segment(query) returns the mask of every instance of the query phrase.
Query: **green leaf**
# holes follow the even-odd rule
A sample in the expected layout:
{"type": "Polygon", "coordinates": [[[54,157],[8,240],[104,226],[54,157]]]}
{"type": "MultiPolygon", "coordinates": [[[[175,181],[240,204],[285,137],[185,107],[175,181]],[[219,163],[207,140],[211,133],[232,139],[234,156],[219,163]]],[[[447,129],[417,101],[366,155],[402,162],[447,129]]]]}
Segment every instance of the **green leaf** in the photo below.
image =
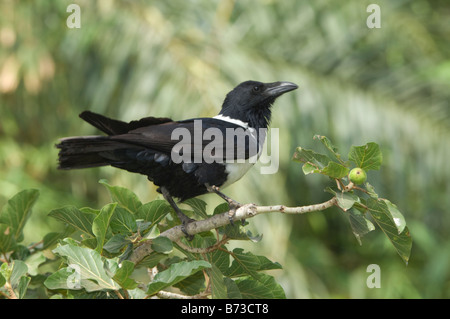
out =
{"type": "Polygon", "coordinates": [[[227,298],[232,299],[243,299],[243,298],[235,281],[227,277],[224,277],[224,281],[227,291],[227,298]]]}
{"type": "Polygon", "coordinates": [[[397,206],[386,199],[381,199],[385,202],[394,223],[397,228],[399,233],[403,232],[403,231],[406,226],[406,222],[404,217],[398,209],[397,206]]]}
{"type": "Polygon", "coordinates": [[[338,149],[326,136],[316,135],[312,138],[320,140],[325,147],[340,161],[341,157],[342,156],[338,153],[338,149]]]}
{"type": "Polygon", "coordinates": [[[307,162],[302,166],[302,170],[305,175],[311,174],[313,173],[317,173],[321,171],[316,166],[312,164],[307,162]]]}
{"type": "Polygon", "coordinates": [[[198,294],[205,289],[205,277],[203,273],[199,271],[194,274],[175,284],[173,286],[177,288],[182,292],[187,295],[193,295],[198,294]]]}
{"type": "Polygon", "coordinates": [[[67,224],[62,232],[51,232],[46,234],[43,239],[43,244],[42,249],[44,250],[57,243],[59,239],[62,239],[67,237],[76,230],[70,225],[67,224]]]}
{"type": "Polygon", "coordinates": [[[297,162],[306,163],[315,167],[319,170],[323,168],[328,165],[328,164],[331,160],[328,156],[321,154],[315,152],[311,150],[305,149],[301,147],[297,147],[295,151],[293,156],[293,160],[297,162]]]}
{"type": "Polygon", "coordinates": [[[6,284],[6,280],[2,273],[0,271],[0,288],[4,286],[6,284]]]}
{"type": "Polygon", "coordinates": [[[252,278],[239,279],[235,281],[241,294],[242,298],[247,299],[286,299],[285,293],[283,289],[275,280],[272,276],[265,274],[258,274],[258,278],[256,281],[252,278]]]}
{"type": "Polygon", "coordinates": [[[100,212],[93,221],[92,230],[97,240],[97,244],[96,249],[97,252],[101,253],[102,251],[106,236],[111,217],[117,205],[116,203],[111,203],[106,205],[102,208],[100,212]]]}
{"type": "Polygon", "coordinates": [[[168,257],[166,256],[168,255],[164,254],[155,252],[153,252],[149,255],[148,255],[141,260],[138,264],[140,266],[145,266],[143,267],[151,268],[155,266],[162,260],[168,257]]]}
{"type": "Polygon", "coordinates": [[[206,268],[210,268],[211,264],[203,260],[196,260],[192,261],[184,261],[173,264],[167,269],[155,275],[154,279],[148,286],[147,294],[152,295],[163,289],[173,285],[201,270],[206,268]]]}
{"type": "Polygon", "coordinates": [[[76,245],[67,244],[58,247],[53,250],[53,252],[66,259],[67,263],[71,269],[64,270],[65,274],[64,274],[62,269],[48,277],[44,284],[50,289],[62,288],[69,289],[74,289],[67,286],[67,281],[64,288],[64,279],[67,280],[69,275],[73,278],[77,280],[76,282],[80,287],[85,288],[87,292],[103,290],[118,290],[120,287],[110,276],[107,271],[107,265],[104,260],[98,252],[92,249],[75,246],[76,245]],[[62,284],[62,286],[55,285],[57,284],[62,284]]]}
{"type": "Polygon", "coordinates": [[[337,205],[344,211],[346,211],[353,207],[354,204],[360,202],[360,198],[356,195],[352,193],[338,191],[330,187],[326,187],[326,191],[336,196],[337,201],[337,205]]]}
{"type": "Polygon", "coordinates": [[[73,206],[66,206],[61,208],[57,209],[51,211],[48,215],[72,226],[79,230],[83,231],[85,233],[89,234],[90,236],[94,236],[94,233],[92,231],[92,227],[93,221],[96,215],[80,211],[79,209],[73,206]]]}
{"type": "Polygon", "coordinates": [[[130,276],[133,272],[135,266],[133,262],[126,260],[124,260],[121,264],[119,268],[117,270],[113,278],[123,289],[132,289],[137,288],[138,284],[134,279],[130,278],[130,276]]]}
{"type": "Polygon", "coordinates": [[[152,240],[151,248],[155,251],[161,253],[167,254],[171,253],[173,249],[173,245],[172,241],[168,238],[163,236],[160,236],[153,239],[152,240]]]}
{"type": "Polygon", "coordinates": [[[206,212],[206,208],[207,204],[203,200],[196,198],[193,198],[186,200],[183,202],[191,207],[196,215],[203,219],[204,219],[208,218],[208,214],[206,212]]]}
{"type": "Polygon", "coordinates": [[[211,294],[213,299],[226,299],[227,297],[227,290],[226,286],[224,282],[224,276],[220,269],[214,265],[213,264],[211,268],[207,270],[209,278],[210,278],[211,282],[211,294]]]}
{"type": "Polygon", "coordinates": [[[116,207],[116,208],[112,216],[110,221],[110,225],[111,229],[114,234],[121,233],[127,234],[129,235],[136,232],[137,230],[136,216],[132,214],[125,209],[121,207],[116,207]]]}
{"type": "Polygon", "coordinates": [[[348,214],[350,224],[353,232],[360,245],[362,244],[361,239],[362,236],[375,229],[375,226],[365,217],[363,213],[356,209],[352,209],[348,211],[349,215],[348,214]]]}
{"type": "Polygon", "coordinates": [[[118,234],[113,236],[104,244],[103,249],[111,253],[118,253],[127,245],[131,243],[132,242],[128,239],[125,238],[127,237],[123,234],[118,234]]]}
{"type": "Polygon", "coordinates": [[[323,169],[319,172],[332,178],[340,179],[348,175],[349,171],[350,170],[346,167],[342,165],[332,161],[330,161],[327,166],[323,168],[323,169]]]}
{"type": "Polygon", "coordinates": [[[35,276],[38,275],[38,269],[40,265],[46,261],[46,259],[43,252],[39,251],[34,253],[28,257],[25,261],[26,264],[28,268],[28,272],[31,276],[35,276]]]}
{"type": "Polygon", "coordinates": [[[378,144],[371,142],[365,145],[361,146],[352,146],[348,155],[349,159],[355,163],[357,167],[359,167],[365,170],[379,170],[382,162],[382,154],[378,144]]]}
{"type": "Polygon", "coordinates": [[[8,281],[11,275],[11,271],[12,271],[11,265],[5,262],[0,265],[0,274],[8,281]]]}
{"type": "Polygon", "coordinates": [[[105,186],[109,190],[112,200],[113,201],[118,203],[122,207],[128,210],[132,214],[136,213],[139,208],[142,204],[137,195],[130,190],[126,188],[118,186],[112,186],[108,184],[106,180],[103,179],[98,182],[105,186]]]}
{"type": "Polygon", "coordinates": [[[18,293],[17,292],[17,296],[19,299],[23,299],[24,298],[29,284],[31,280],[31,278],[27,276],[21,276],[20,279],[17,289],[18,293]]]}
{"type": "Polygon", "coordinates": [[[28,271],[28,267],[25,262],[18,260],[14,260],[12,264],[12,269],[11,274],[9,278],[9,281],[13,289],[16,289],[19,285],[21,278],[22,277],[26,275],[28,271]]]}
{"type": "Polygon", "coordinates": [[[33,206],[37,200],[39,196],[39,191],[35,189],[29,189],[20,192],[13,196],[6,204],[3,208],[0,214],[0,223],[10,226],[10,230],[13,235],[16,242],[19,242],[23,240],[23,234],[22,232],[26,222],[30,215],[33,206]]]}
{"type": "Polygon", "coordinates": [[[13,230],[12,232],[10,225],[0,224],[0,251],[4,254],[14,250],[17,246],[16,241],[14,237],[13,230]]]}
{"type": "Polygon", "coordinates": [[[281,269],[281,264],[272,262],[264,256],[257,256],[249,252],[244,252],[242,248],[235,248],[231,254],[234,259],[229,269],[223,273],[228,277],[251,276],[257,279],[258,271],[274,269],[281,269]]]}
{"type": "Polygon", "coordinates": [[[395,222],[387,205],[384,201],[372,198],[368,198],[367,202],[367,206],[371,215],[376,223],[382,230],[389,239],[400,256],[406,264],[408,263],[412,245],[412,240],[408,228],[401,225],[401,223],[397,223],[395,222]],[[399,228],[404,230],[401,232],[399,232],[399,228]]]}
{"type": "Polygon", "coordinates": [[[169,213],[171,208],[169,204],[164,200],[154,200],[139,207],[136,214],[138,219],[143,219],[144,221],[151,222],[151,227],[158,223],[169,213]]]}
{"type": "Polygon", "coordinates": [[[304,163],[302,169],[305,175],[313,173],[320,173],[328,176],[332,178],[340,178],[344,177],[348,174],[349,170],[346,166],[335,162],[331,160],[328,156],[314,152],[314,151],[305,149],[298,147],[294,153],[293,160],[299,162],[304,163]]]}
{"type": "MultiPolygon", "coordinates": [[[[73,267],[64,267],[53,273],[44,281],[44,285],[49,289],[53,290],[58,289],[68,289],[75,290],[82,289],[81,282],[81,278],[78,265],[73,267]]],[[[97,289],[100,290],[102,289],[97,289]]]]}

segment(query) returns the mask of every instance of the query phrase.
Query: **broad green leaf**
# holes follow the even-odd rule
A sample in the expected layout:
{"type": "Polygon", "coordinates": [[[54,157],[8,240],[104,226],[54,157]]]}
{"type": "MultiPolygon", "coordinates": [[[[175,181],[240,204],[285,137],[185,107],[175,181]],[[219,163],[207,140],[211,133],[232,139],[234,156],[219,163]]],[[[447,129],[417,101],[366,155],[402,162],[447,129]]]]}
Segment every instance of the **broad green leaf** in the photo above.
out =
{"type": "Polygon", "coordinates": [[[346,166],[335,162],[331,160],[328,156],[314,152],[314,151],[305,149],[298,147],[294,153],[293,160],[299,162],[304,163],[302,169],[305,175],[313,173],[320,173],[328,176],[332,178],[340,178],[344,177],[348,174],[349,170],[346,166]]]}
{"type": "Polygon", "coordinates": [[[360,198],[356,195],[352,193],[338,191],[332,188],[328,187],[327,186],[326,191],[336,196],[337,201],[337,205],[344,211],[346,211],[353,207],[354,204],[360,202],[360,198]]]}
{"type": "Polygon", "coordinates": [[[12,270],[12,266],[10,264],[6,263],[2,263],[0,266],[0,273],[6,281],[10,281],[9,280],[11,276],[12,270]]]}
{"type": "Polygon", "coordinates": [[[302,166],[302,170],[305,175],[311,174],[313,173],[317,173],[321,171],[317,168],[317,166],[307,162],[302,166]]]}
{"type": "Polygon", "coordinates": [[[22,276],[20,279],[17,289],[17,296],[19,299],[23,299],[24,298],[29,284],[31,280],[31,278],[27,276],[22,276]]]}
{"type": "Polygon", "coordinates": [[[369,196],[375,199],[378,199],[379,196],[378,195],[375,191],[375,190],[373,186],[367,182],[365,183],[365,187],[367,191],[369,196]]]}
{"type": "Polygon", "coordinates": [[[117,270],[113,278],[123,289],[132,289],[137,288],[138,284],[134,279],[130,278],[130,276],[133,272],[135,266],[133,262],[126,260],[125,260],[121,263],[120,267],[117,270]]]}
{"type": "Polygon", "coordinates": [[[172,241],[168,238],[163,236],[160,236],[153,239],[152,238],[152,242],[151,246],[154,251],[161,253],[167,254],[171,253],[173,249],[173,245],[172,241]]]}
{"type": "Polygon", "coordinates": [[[75,231],[75,228],[70,225],[66,224],[65,229],[61,232],[51,232],[46,234],[43,239],[43,244],[42,249],[44,250],[57,243],[59,239],[65,238],[75,231]]]}
{"type": "Polygon", "coordinates": [[[14,237],[14,234],[9,225],[1,224],[0,225],[0,251],[4,254],[14,250],[16,247],[16,241],[14,237]]]}
{"type": "Polygon", "coordinates": [[[111,203],[106,205],[102,208],[100,212],[93,221],[92,230],[97,240],[97,244],[96,249],[97,252],[101,253],[102,251],[106,236],[111,217],[112,216],[117,205],[116,203],[111,203]]]}
{"type": "Polygon", "coordinates": [[[142,204],[137,195],[130,190],[126,188],[118,186],[112,186],[108,184],[106,180],[103,179],[98,182],[105,186],[109,190],[112,200],[117,203],[122,207],[128,210],[130,213],[135,214],[139,208],[142,204]]]}
{"type": "Polygon", "coordinates": [[[0,288],[4,286],[6,284],[6,280],[2,273],[0,271],[0,288]]]}
{"type": "Polygon", "coordinates": [[[173,286],[177,288],[182,292],[187,295],[193,295],[198,294],[205,289],[205,277],[203,273],[199,271],[194,274],[175,284],[173,286]]]}
{"type": "Polygon", "coordinates": [[[361,246],[361,243],[362,245],[361,238],[362,236],[375,229],[375,226],[365,217],[363,213],[356,209],[352,209],[348,211],[348,214],[349,220],[353,233],[361,246]]]}
{"type": "Polygon", "coordinates": [[[221,247],[225,250],[219,249],[213,250],[213,251],[207,254],[208,261],[212,264],[214,265],[223,273],[227,272],[229,267],[230,267],[230,254],[224,245],[221,247]]]}
{"type": "MultiPolygon", "coordinates": [[[[58,247],[53,250],[53,252],[66,259],[69,266],[77,271],[73,275],[79,276],[79,284],[88,291],[96,291],[105,289],[108,290],[116,290],[121,287],[108,275],[104,261],[100,254],[96,251],[88,248],[79,247],[71,244],[67,244],[58,247]]],[[[47,281],[54,275],[51,275],[46,281],[46,286],[54,290],[47,285],[47,281]]]]}
{"type": "Polygon", "coordinates": [[[249,252],[244,252],[242,248],[235,248],[231,254],[234,259],[229,269],[223,273],[228,277],[251,276],[257,279],[257,272],[260,271],[274,269],[280,269],[282,268],[280,264],[276,262],[272,262],[264,256],[257,256],[249,252]]]}
{"type": "Polygon", "coordinates": [[[243,298],[235,281],[227,277],[224,277],[224,282],[226,286],[227,292],[227,298],[232,299],[243,299],[243,298]]]}
{"type": "Polygon", "coordinates": [[[26,222],[30,215],[33,206],[37,200],[39,196],[39,191],[35,189],[29,189],[20,192],[13,196],[6,204],[3,208],[0,213],[0,223],[10,226],[10,230],[13,235],[16,242],[19,242],[23,240],[23,234],[22,232],[26,222]]]}
{"type": "Polygon", "coordinates": [[[341,159],[341,155],[339,153],[337,148],[326,136],[316,135],[312,138],[320,140],[325,147],[340,161],[343,162],[339,159],[341,159]]]}
{"type": "Polygon", "coordinates": [[[136,217],[139,219],[143,219],[144,221],[151,222],[152,226],[158,223],[169,213],[171,208],[169,204],[164,200],[155,200],[141,206],[137,211],[136,217]]]}
{"type": "MultiPolygon", "coordinates": [[[[79,267],[75,265],[74,267],[64,267],[53,273],[44,281],[44,285],[49,289],[55,290],[56,289],[68,289],[77,290],[83,288],[82,283],[82,279],[80,274],[79,267]]],[[[100,288],[96,290],[103,290],[100,288]]]]}
{"type": "Polygon", "coordinates": [[[385,202],[394,222],[394,223],[397,228],[399,233],[403,232],[403,231],[406,226],[406,222],[404,217],[398,209],[397,206],[386,199],[381,199],[385,202]]]}
{"type": "Polygon", "coordinates": [[[147,294],[152,295],[163,289],[173,285],[190,276],[200,270],[211,267],[211,264],[203,260],[196,260],[192,261],[184,261],[172,264],[169,268],[157,274],[152,282],[148,286],[147,294]]]}
{"type": "Polygon", "coordinates": [[[365,145],[361,146],[352,146],[348,155],[349,159],[355,163],[357,167],[359,167],[365,170],[377,170],[380,168],[382,161],[382,154],[378,144],[371,142],[365,145]]]}
{"type": "Polygon", "coordinates": [[[116,207],[116,208],[112,216],[110,221],[110,225],[111,229],[114,234],[121,233],[127,234],[129,235],[136,232],[137,230],[136,216],[132,214],[125,209],[121,207],[116,207]]]}
{"type": "Polygon", "coordinates": [[[342,165],[332,161],[330,161],[327,166],[320,170],[320,174],[321,173],[330,177],[333,178],[339,179],[344,177],[348,175],[349,171],[350,170],[346,167],[342,165]]]}
{"type": "Polygon", "coordinates": [[[412,240],[409,231],[407,227],[403,227],[403,230],[400,234],[397,224],[395,223],[387,205],[384,201],[371,198],[367,199],[367,206],[372,217],[377,224],[387,236],[397,251],[400,256],[406,264],[408,263],[412,245],[412,240]]]}
{"type": "Polygon", "coordinates": [[[208,214],[206,212],[206,202],[203,201],[203,200],[196,198],[192,198],[187,200],[186,200],[182,203],[189,205],[193,210],[196,215],[203,219],[204,219],[208,218],[208,214]]]}
{"type": "Polygon", "coordinates": [[[162,253],[153,252],[149,255],[148,255],[141,260],[138,264],[140,266],[145,266],[143,267],[151,268],[155,266],[164,259],[167,258],[167,255],[162,253]]]}
{"type": "Polygon", "coordinates": [[[275,280],[272,276],[265,274],[260,273],[256,281],[252,278],[239,279],[235,281],[238,288],[243,299],[286,299],[285,293],[283,289],[275,280]]]}
{"type": "Polygon", "coordinates": [[[38,275],[38,269],[40,265],[46,261],[46,259],[43,252],[42,251],[38,251],[29,256],[25,261],[26,264],[28,268],[28,272],[31,276],[35,276],[38,275]]]}
{"type": "Polygon", "coordinates": [[[9,281],[13,289],[16,289],[19,285],[21,278],[22,277],[26,275],[28,271],[28,267],[25,262],[18,260],[14,260],[12,264],[12,269],[11,274],[9,278],[9,281]]]}
{"type": "Polygon", "coordinates": [[[303,163],[307,163],[310,165],[314,166],[319,170],[323,168],[328,165],[328,164],[331,160],[328,156],[314,152],[314,151],[302,148],[303,147],[297,147],[294,153],[293,158],[294,161],[303,163]]]}
{"type": "Polygon", "coordinates": [[[57,209],[51,211],[51,212],[47,215],[62,221],[94,237],[94,233],[92,231],[92,227],[93,221],[96,215],[80,211],[79,209],[73,206],[67,206],[57,209]]]}
{"type": "Polygon", "coordinates": [[[127,245],[131,243],[129,239],[128,240],[124,234],[117,234],[113,236],[104,244],[103,249],[111,253],[118,253],[127,245]]]}
{"type": "Polygon", "coordinates": [[[211,281],[211,295],[213,299],[226,299],[227,297],[227,290],[226,286],[224,282],[224,276],[220,269],[214,265],[213,264],[211,268],[207,270],[208,275],[211,281]]]}

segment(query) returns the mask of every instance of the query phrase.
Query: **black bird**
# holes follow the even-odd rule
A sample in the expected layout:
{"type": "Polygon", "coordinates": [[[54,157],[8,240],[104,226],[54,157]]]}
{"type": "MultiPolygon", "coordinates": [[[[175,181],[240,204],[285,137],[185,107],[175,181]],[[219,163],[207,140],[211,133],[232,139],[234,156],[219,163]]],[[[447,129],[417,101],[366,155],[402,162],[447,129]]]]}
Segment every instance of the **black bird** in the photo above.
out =
{"type": "Polygon", "coordinates": [[[171,205],[182,222],[182,229],[186,233],[184,226],[192,220],[183,214],[171,197],[176,197],[181,201],[210,192],[215,192],[229,202],[232,211],[239,204],[226,196],[218,190],[239,180],[253,165],[261,151],[265,140],[265,131],[268,127],[271,117],[271,107],[276,98],[287,92],[294,90],[299,86],[290,82],[263,83],[254,81],[247,81],[240,84],[227,94],[219,114],[212,118],[198,118],[180,121],[164,118],[147,117],[128,123],[108,118],[102,115],[87,111],[80,113],[81,118],[108,135],[106,136],[88,136],[63,138],[56,146],[59,150],[59,169],[77,169],[110,165],[125,170],[146,175],[155,185],[159,186],[158,190],[171,205]]]}

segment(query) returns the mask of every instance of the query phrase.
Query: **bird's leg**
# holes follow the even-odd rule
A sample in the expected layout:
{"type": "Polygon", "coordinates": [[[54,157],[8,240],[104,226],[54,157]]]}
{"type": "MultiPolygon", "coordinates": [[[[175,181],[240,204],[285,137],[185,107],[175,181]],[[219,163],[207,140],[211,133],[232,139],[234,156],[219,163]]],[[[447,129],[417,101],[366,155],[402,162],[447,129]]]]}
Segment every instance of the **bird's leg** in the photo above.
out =
{"type": "Polygon", "coordinates": [[[188,240],[192,240],[193,236],[187,233],[186,229],[186,225],[196,220],[190,218],[184,214],[181,210],[176,204],[166,188],[164,187],[160,187],[161,191],[162,194],[166,201],[169,203],[176,213],[178,217],[182,223],[181,225],[181,229],[188,239],[188,240]]]}
{"type": "Polygon", "coordinates": [[[242,205],[238,202],[232,199],[226,195],[222,193],[219,189],[219,187],[212,185],[214,186],[207,186],[207,190],[210,192],[214,192],[215,193],[225,200],[228,204],[230,209],[228,215],[229,220],[231,225],[233,226],[234,224],[233,219],[237,209],[241,207],[242,205]]]}

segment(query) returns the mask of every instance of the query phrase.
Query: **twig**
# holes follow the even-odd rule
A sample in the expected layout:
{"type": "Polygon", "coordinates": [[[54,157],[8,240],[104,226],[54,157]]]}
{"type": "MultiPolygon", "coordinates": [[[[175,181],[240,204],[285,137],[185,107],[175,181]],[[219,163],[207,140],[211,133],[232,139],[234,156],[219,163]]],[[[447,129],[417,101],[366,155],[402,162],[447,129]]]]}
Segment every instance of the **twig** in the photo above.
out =
{"type": "Polygon", "coordinates": [[[201,293],[196,295],[190,296],[177,293],[170,292],[164,291],[160,290],[162,291],[157,292],[156,295],[158,297],[161,299],[203,299],[207,298],[207,295],[201,293]]]}
{"type": "MultiPolygon", "coordinates": [[[[251,218],[259,214],[275,212],[279,212],[287,214],[301,214],[316,211],[320,211],[336,205],[337,201],[336,197],[335,197],[323,203],[305,206],[295,207],[288,207],[283,205],[267,206],[258,206],[254,204],[246,204],[237,209],[233,219],[235,221],[251,218]]],[[[186,232],[190,235],[194,235],[198,233],[218,228],[229,224],[229,211],[221,214],[215,215],[207,219],[192,222],[186,225],[185,228],[186,232]]],[[[151,241],[146,241],[141,245],[135,248],[129,259],[136,264],[137,264],[145,257],[152,253],[151,241]]],[[[181,229],[181,225],[168,229],[159,235],[169,238],[171,241],[176,242],[185,235],[181,229]]]]}

